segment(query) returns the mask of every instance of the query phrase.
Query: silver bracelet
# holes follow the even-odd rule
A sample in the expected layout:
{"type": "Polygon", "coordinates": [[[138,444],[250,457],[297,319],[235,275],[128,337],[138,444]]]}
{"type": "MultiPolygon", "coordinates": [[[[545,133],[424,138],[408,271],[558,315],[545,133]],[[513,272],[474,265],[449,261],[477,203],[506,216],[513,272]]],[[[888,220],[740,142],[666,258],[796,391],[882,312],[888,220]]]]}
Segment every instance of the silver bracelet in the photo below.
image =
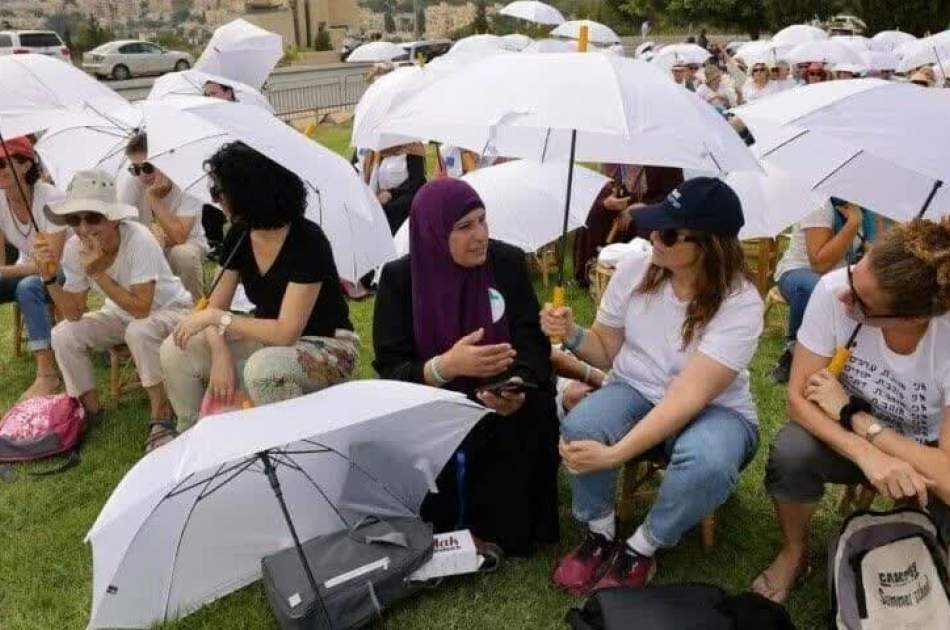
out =
{"type": "Polygon", "coordinates": [[[437,355],[430,360],[429,365],[432,376],[438,385],[442,386],[446,385],[449,381],[443,377],[440,373],[438,369],[438,364],[439,356],[437,355]]]}

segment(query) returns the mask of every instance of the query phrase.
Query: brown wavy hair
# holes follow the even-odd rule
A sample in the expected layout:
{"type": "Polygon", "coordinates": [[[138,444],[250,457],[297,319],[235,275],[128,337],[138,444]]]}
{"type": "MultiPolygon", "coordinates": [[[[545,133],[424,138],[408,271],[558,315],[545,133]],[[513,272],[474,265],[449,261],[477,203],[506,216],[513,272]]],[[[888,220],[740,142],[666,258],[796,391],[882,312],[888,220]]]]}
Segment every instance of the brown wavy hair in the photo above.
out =
{"type": "Polygon", "coordinates": [[[894,226],[879,238],[871,248],[869,265],[882,291],[891,297],[893,312],[910,316],[938,316],[950,311],[950,217],[945,217],[939,221],[919,219],[908,224],[894,226]]]}
{"type": "MultiPolygon", "coordinates": [[[[697,277],[696,291],[687,308],[681,331],[682,346],[680,351],[684,351],[702,333],[729,295],[739,288],[743,282],[752,282],[752,277],[740,241],[736,236],[726,236],[703,233],[696,233],[697,245],[700,249],[700,272],[697,277]]],[[[644,295],[656,293],[665,283],[671,279],[672,273],[667,269],[651,264],[635,292],[644,295]]]]}

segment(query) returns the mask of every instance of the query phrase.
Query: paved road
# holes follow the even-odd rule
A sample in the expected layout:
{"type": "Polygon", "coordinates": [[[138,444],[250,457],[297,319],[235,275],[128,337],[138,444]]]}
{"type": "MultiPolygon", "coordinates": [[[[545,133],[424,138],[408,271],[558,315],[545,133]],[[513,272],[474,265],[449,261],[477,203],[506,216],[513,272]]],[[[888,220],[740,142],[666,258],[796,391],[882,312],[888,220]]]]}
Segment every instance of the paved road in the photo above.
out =
{"type": "MultiPolygon", "coordinates": [[[[322,82],[343,77],[356,77],[365,75],[372,64],[345,64],[341,63],[321,66],[294,66],[278,68],[273,72],[268,81],[268,87],[275,90],[280,88],[299,87],[318,82],[322,82]]],[[[146,98],[156,77],[144,77],[123,81],[106,81],[105,84],[112,88],[130,101],[136,101],[146,98]]]]}

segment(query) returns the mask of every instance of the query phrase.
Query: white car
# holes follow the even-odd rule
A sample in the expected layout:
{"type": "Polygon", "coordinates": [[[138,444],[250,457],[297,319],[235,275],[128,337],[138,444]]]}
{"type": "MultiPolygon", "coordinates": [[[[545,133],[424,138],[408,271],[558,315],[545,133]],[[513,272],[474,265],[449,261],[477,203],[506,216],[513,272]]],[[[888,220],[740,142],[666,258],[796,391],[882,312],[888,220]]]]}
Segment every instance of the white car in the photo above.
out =
{"type": "Polygon", "coordinates": [[[55,57],[67,62],[71,62],[71,53],[57,33],[53,31],[27,31],[5,30],[0,32],[0,55],[35,53],[55,57]]]}
{"type": "Polygon", "coordinates": [[[158,75],[173,71],[181,71],[189,69],[193,64],[193,57],[185,52],[167,50],[153,43],[137,40],[120,40],[104,44],[83,55],[82,69],[98,77],[110,77],[116,80],[125,80],[135,76],[158,75]]]}

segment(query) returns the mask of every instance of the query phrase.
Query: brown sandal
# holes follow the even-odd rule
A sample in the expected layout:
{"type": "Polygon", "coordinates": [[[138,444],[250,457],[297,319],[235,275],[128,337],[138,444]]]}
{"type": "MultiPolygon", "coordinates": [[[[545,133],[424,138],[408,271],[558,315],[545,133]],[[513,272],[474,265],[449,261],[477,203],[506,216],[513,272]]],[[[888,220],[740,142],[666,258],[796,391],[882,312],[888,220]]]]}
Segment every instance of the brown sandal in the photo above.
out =
{"type": "Polygon", "coordinates": [[[152,419],[149,424],[150,431],[146,439],[144,447],[146,454],[168,443],[179,435],[174,424],[168,420],[158,420],[152,419]]]}

